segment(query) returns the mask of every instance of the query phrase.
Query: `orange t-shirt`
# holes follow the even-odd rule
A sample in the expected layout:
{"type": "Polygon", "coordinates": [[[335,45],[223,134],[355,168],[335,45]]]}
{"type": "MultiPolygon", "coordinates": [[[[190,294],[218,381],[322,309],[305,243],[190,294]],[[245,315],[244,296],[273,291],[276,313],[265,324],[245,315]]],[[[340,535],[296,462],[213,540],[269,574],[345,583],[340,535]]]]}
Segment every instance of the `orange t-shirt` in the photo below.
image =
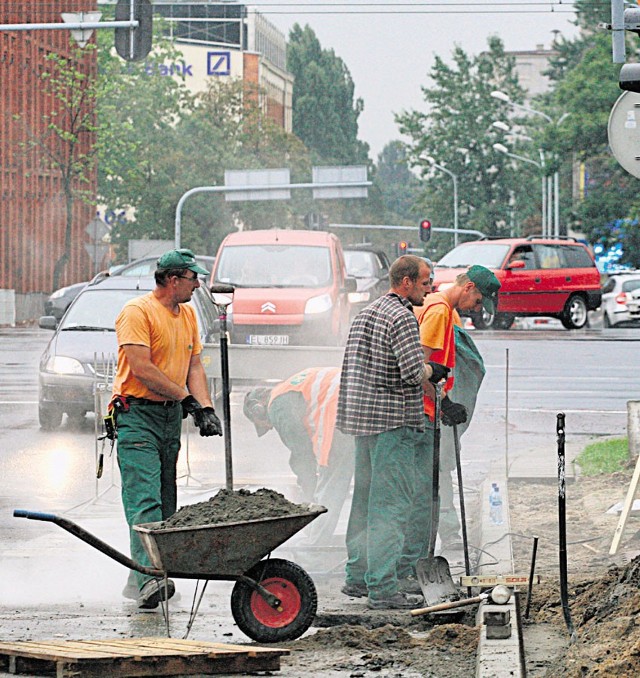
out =
{"type": "MultiPolygon", "coordinates": [[[[462,326],[461,320],[458,313],[441,293],[432,293],[425,298],[423,306],[413,308],[419,323],[420,339],[421,344],[433,350],[429,360],[445,365],[453,370],[455,363],[455,342],[454,325],[462,326]]],[[[424,395],[424,411],[433,421],[435,409],[433,398],[424,395]]],[[[447,380],[443,390],[443,395],[452,389],[454,382],[452,373],[447,380]]]]}
{"type": "Polygon", "coordinates": [[[141,345],[150,348],[152,361],[171,381],[185,388],[190,365],[191,357],[200,353],[202,349],[194,308],[187,304],[179,304],[179,314],[174,314],[157,300],[154,294],[151,292],[126,303],[116,320],[116,331],[118,342],[118,367],[113,387],[113,395],[125,395],[135,397],[162,400],[160,396],[149,389],[133,375],[123,348],[126,344],[141,345]]]}

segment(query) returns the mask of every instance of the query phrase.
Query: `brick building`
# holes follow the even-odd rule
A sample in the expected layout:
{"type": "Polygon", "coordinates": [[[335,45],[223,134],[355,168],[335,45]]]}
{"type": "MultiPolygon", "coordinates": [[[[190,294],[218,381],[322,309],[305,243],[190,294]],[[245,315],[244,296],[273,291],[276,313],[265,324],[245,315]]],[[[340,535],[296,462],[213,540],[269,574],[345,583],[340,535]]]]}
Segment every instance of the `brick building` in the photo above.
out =
{"type": "MultiPolygon", "coordinates": [[[[0,289],[14,289],[17,295],[52,291],[54,268],[64,251],[66,220],[66,207],[62,173],[47,158],[48,152],[61,151],[52,134],[47,138],[47,115],[54,109],[55,101],[43,85],[40,75],[49,66],[44,58],[49,52],[71,57],[72,44],[69,30],[35,30],[31,31],[0,31],[0,82],[2,87],[0,97],[0,289]],[[44,148],[29,148],[33,141],[45,144],[44,148]]],[[[0,0],[0,24],[35,23],[61,23],[61,11],[72,12],[96,10],[96,0],[0,0]]],[[[90,258],[84,246],[90,242],[85,230],[95,213],[95,208],[75,199],[70,235],[72,244],[70,257],[60,276],[59,285],[86,280],[92,271],[90,258]]],[[[96,53],[91,50],[78,67],[86,73],[94,73],[96,68],[96,53]]],[[[76,149],[76,153],[87,153],[93,143],[92,134],[85,134],[76,149]]],[[[93,171],[83,189],[95,195],[96,177],[93,171]]],[[[64,115],[56,116],[59,125],[67,125],[64,115]]]]}

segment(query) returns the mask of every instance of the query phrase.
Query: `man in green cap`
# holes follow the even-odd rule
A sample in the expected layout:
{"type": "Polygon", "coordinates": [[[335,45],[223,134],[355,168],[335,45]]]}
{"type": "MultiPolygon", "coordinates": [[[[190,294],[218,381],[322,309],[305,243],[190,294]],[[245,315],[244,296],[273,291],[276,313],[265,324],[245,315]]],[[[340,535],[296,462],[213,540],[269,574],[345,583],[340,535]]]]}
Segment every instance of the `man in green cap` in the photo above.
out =
{"type": "MultiPolygon", "coordinates": [[[[177,506],[176,468],[180,444],[182,419],[191,414],[201,436],[222,435],[222,426],[214,411],[200,354],[202,349],[195,312],[188,303],[199,284],[198,275],[208,275],[207,271],[198,265],[192,252],[186,248],[167,252],[158,259],[155,275],[156,289],[126,303],[116,320],[116,332],[118,343],[118,360],[110,410],[117,415],[118,459],[122,483],[122,501],[130,532],[131,558],[141,565],[150,565],[150,561],[132,525],[160,521],[175,513],[177,506]]],[[[176,591],[172,580],[164,581],[136,572],[135,579],[138,590],[138,604],[141,609],[155,609],[160,601],[169,599],[176,591]]]]}
{"type": "MultiPolygon", "coordinates": [[[[444,365],[451,370],[442,390],[441,415],[442,423],[448,426],[465,424],[468,417],[467,408],[461,403],[452,401],[448,395],[454,384],[454,369],[456,365],[456,344],[454,327],[462,325],[458,311],[467,312],[479,312],[482,306],[490,313],[494,313],[500,282],[490,270],[482,266],[474,265],[465,272],[458,275],[453,285],[442,292],[428,295],[422,307],[415,310],[420,327],[420,340],[426,361],[432,361],[444,365]]],[[[406,532],[403,552],[398,567],[399,587],[406,592],[411,593],[421,591],[415,575],[416,560],[427,556],[432,520],[432,480],[434,441],[435,392],[431,386],[426,388],[424,398],[425,427],[416,470],[418,485],[413,508],[406,532]]]]}

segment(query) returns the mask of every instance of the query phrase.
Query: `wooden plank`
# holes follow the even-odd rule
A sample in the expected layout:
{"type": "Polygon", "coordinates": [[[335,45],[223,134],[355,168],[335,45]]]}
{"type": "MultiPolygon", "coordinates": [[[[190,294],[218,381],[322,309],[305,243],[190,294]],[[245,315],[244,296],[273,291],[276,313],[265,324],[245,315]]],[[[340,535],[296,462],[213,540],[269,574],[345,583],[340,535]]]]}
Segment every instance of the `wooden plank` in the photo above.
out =
{"type": "Polygon", "coordinates": [[[638,483],[640,479],[640,456],[636,463],[634,472],[617,526],[614,535],[610,549],[609,555],[616,555],[624,532],[625,527],[633,505],[637,489],[638,483]]]}
{"type": "Polygon", "coordinates": [[[15,674],[26,673],[40,675],[53,673],[59,678],[65,678],[73,676],[86,678],[150,676],[239,673],[274,671],[280,670],[280,656],[289,654],[289,650],[179,639],[150,637],[134,639],[0,642],[0,666],[15,674]]]}

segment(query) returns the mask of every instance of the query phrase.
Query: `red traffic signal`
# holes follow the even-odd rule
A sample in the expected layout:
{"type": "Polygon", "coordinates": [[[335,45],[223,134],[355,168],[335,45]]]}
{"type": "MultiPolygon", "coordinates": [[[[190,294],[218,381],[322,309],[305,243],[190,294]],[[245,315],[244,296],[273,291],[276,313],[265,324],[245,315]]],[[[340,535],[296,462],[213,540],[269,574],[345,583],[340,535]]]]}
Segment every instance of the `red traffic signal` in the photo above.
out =
{"type": "Polygon", "coordinates": [[[400,256],[406,254],[407,254],[408,247],[408,243],[406,241],[402,241],[397,243],[397,255],[400,256]]]}
{"type": "Polygon", "coordinates": [[[431,237],[431,222],[425,219],[420,222],[419,229],[420,240],[423,242],[428,242],[431,237]]]}

